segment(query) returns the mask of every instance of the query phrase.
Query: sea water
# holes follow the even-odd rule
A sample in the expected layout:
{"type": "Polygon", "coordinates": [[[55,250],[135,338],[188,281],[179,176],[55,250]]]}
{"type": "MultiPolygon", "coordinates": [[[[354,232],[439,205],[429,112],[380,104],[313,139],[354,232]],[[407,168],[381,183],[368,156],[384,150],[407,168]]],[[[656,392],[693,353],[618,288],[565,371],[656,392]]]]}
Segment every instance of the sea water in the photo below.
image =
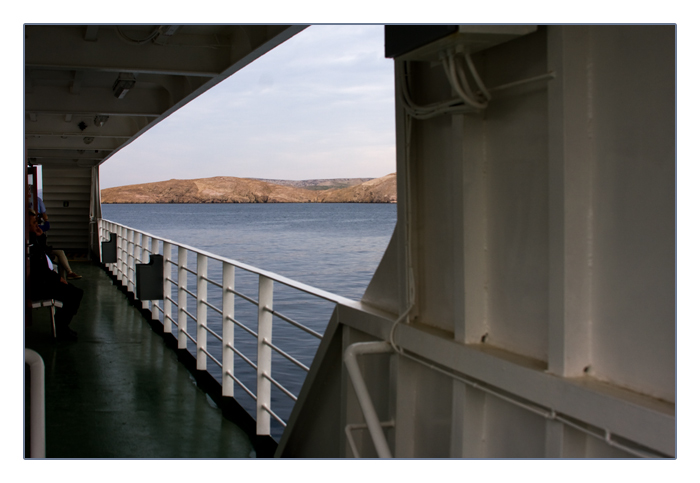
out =
{"type": "MultiPolygon", "coordinates": [[[[396,223],[396,204],[111,204],[102,206],[103,218],[176,242],[257,267],[354,300],[361,298],[387,247],[396,223]]],[[[334,305],[276,283],[273,298],[274,309],[322,334],[333,311],[334,305]]],[[[310,365],[320,341],[275,317],[273,321],[273,343],[306,365],[310,365]]],[[[273,377],[294,394],[299,394],[306,372],[273,351],[273,377]]],[[[241,298],[235,297],[235,319],[253,331],[257,332],[257,307],[241,298]]],[[[246,331],[236,326],[234,346],[251,362],[256,363],[256,340],[246,331]]],[[[257,301],[257,276],[237,268],[235,278],[235,289],[257,301]]],[[[256,371],[240,357],[235,357],[235,376],[255,393],[256,371]]],[[[272,406],[275,413],[286,420],[294,402],[273,385],[272,406]]],[[[236,387],[236,398],[250,414],[255,415],[255,403],[242,389],[236,387]]],[[[209,308],[206,322],[212,330],[221,335],[221,316],[209,308]]],[[[221,346],[217,339],[208,334],[208,352],[221,361],[221,346]]],[[[221,265],[210,259],[207,278],[221,282],[221,265]]],[[[221,290],[211,286],[208,290],[208,301],[221,308],[221,290]]],[[[221,372],[217,365],[209,360],[208,371],[221,382],[221,372]]],[[[279,439],[283,428],[273,420],[272,435],[279,439]]],[[[189,253],[187,267],[196,268],[196,255],[189,253]]],[[[194,276],[188,276],[188,288],[193,291],[196,286],[194,276]]],[[[195,302],[191,297],[188,306],[190,314],[195,312],[195,302]]],[[[194,321],[189,321],[188,333],[194,334],[194,321]]],[[[173,279],[177,281],[177,270],[173,270],[173,279]]],[[[189,343],[189,350],[194,353],[194,344],[189,343]]],[[[172,298],[177,300],[177,292],[173,291],[172,298]]],[[[177,250],[173,250],[173,257],[177,259],[177,250]]]]}

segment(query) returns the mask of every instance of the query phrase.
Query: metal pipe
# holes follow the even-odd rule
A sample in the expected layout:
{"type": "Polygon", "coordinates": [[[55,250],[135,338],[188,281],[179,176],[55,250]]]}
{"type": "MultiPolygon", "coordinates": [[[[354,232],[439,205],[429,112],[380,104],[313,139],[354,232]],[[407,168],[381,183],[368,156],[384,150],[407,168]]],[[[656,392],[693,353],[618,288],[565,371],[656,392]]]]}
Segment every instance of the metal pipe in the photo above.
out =
{"type": "Polygon", "coordinates": [[[206,302],[208,294],[208,285],[206,279],[208,271],[208,258],[202,254],[197,254],[197,271],[196,318],[197,324],[196,335],[197,339],[196,343],[198,348],[197,355],[197,370],[206,370],[207,360],[204,353],[201,352],[202,349],[206,351],[207,347],[207,334],[205,328],[207,325],[207,306],[206,302]]]}
{"type": "Polygon", "coordinates": [[[25,348],[25,363],[29,364],[30,368],[30,422],[31,426],[30,433],[30,458],[45,458],[45,391],[44,382],[45,372],[44,363],[40,355],[33,350],[25,348]]]}
{"type": "Polygon", "coordinates": [[[343,358],[356,394],[371,437],[378,454],[380,458],[392,458],[391,452],[389,447],[374,406],[372,402],[357,361],[357,356],[371,354],[392,353],[393,349],[388,342],[380,341],[374,342],[361,342],[352,344],[346,348],[343,358]]]}
{"type": "Polygon", "coordinates": [[[178,246],[178,303],[178,349],[187,349],[187,338],[185,334],[187,327],[187,317],[186,313],[187,305],[187,294],[186,290],[187,284],[187,272],[185,268],[187,264],[187,251],[184,247],[178,246]]]}
{"type": "Polygon", "coordinates": [[[270,407],[271,401],[271,382],[264,377],[265,373],[272,374],[271,348],[264,341],[272,339],[272,315],[269,310],[265,310],[266,307],[272,308],[273,302],[273,280],[272,280],[260,274],[258,286],[259,291],[258,320],[257,366],[257,416],[256,435],[270,435],[270,414],[264,410],[264,406],[270,407]]]}
{"type": "Polygon", "coordinates": [[[227,289],[232,289],[235,285],[235,268],[232,264],[223,263],[222,268],[222,373],[222,396],[234,397],[234,386],[233,381],[223,376],[229,372],[233,374],[235,370],[235,360],[233,351],[226,348],[234,346],[234,325],[233,320],[235,308],[235,296],[227,289]]]}
{"type": "Polygon", "coordinates": [[[172,285],[173,281],[171,280],[172,268],[170,264],[172,263],[172,245],[164,241],[162,248],[164,261],[163,266],[163,289],[164,297],[162,313],[163,313],[163,329],[164,333],[172,333],[172,311],[172,301],[171,297],[172,291],[172,285]]]}
{"type": "Polygon", "coordinates": [[[545,80],[550,80],[556,77],[554,72],[548,72],[548,73],[524,79],[517,81],[512,82],[489,88],[489,91],[493,92],[507,89],[534,82],[545,80]]]}

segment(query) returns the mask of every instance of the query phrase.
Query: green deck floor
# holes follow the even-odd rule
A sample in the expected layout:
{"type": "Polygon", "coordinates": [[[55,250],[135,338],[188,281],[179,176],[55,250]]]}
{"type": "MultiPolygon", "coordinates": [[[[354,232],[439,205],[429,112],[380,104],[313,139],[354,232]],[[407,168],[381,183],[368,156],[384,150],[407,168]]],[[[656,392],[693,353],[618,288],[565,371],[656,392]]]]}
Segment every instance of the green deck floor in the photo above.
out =
{"type": "Polygon", "coordinates": [[[254,455],[253,447],[248,437],[238,426],[223,417],[221,411],[195,383],[194,379],[160,337],[154,333],[138,311],[128,303],[126,296],[113,285],[107,274],[98,267],[85,263],[75,263],[72,268],[84,278],[72,282],[85,291],[80,309],[70,326],[78,332],[78,341],[55,341],[52,336],[48,309],[34,309],[32,326],[26,328],[25,345],[40,354],[46,366],[46,458],[246,458],[254,455]]]}

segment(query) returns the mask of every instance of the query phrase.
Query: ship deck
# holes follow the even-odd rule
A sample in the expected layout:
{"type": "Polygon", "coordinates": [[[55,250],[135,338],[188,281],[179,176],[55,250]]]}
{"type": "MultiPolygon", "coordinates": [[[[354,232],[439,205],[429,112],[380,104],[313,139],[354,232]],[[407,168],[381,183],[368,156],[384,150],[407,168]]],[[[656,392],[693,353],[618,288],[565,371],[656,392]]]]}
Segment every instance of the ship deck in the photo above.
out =
{"type": "Polygon", "coordinates": [[[25,346],[40,354],[45,363],[46,458],[247,458],[256,455],[250,440],[241,428],[223,416],[221,409],[197,385],[193,376],[134,306],[130,304],[125,294],[114,285],[108,274],[99,267],[88,263],[73,263],[73,269],[84,277],[71,283],[85,290],[80,309],[70,326],[79,333],[77,341],[58,341],[53,339],[48,309],[33,309],[31,317],[32,321],[25,331],[25,346]]]}

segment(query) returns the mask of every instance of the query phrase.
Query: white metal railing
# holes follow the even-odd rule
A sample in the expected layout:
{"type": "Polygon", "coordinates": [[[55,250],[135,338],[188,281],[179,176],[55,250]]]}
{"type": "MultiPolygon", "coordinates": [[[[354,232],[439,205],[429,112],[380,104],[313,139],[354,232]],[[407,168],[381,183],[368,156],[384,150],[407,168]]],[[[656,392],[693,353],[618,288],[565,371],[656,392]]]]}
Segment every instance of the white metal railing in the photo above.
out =
{"type": "Polygon", "coordinates": [[[258,435],[271,435],[270,421],[272,417],[285,428],[286,422],[272,406],[272,387],[276,388],[294,404],[298,396],[281,381],[273,377],[273,351],[307,374],[310,367],[273,342],[272,333],[273,319],[278,319],[299,330],[303,335],[320,341],[323,335],[273,308],[274,284],[281,284],[325,301],[358,308],[359,303],[264,270],[192,247],[159,237],[107,220],[100,220],[100,241],[110,239],[109,233],[117,233],[117,261],[106,266],[128,290],[136,295],[136,282],[135,267],[137,263],[147,263],[151,253],[163,255],[163,277],[164,297],[162,301],[141,301],[144,308],[150,308],[154,319],[162,319],[164,332],[176,335],[179,349],[188,349],[189,342],[196,346],[196,370],[207,370],[207,361],[211,360],[221,374],[222,396],[233,397],[236,385],[254,400],[258,435]],[[258,276],[258,299],[236,290],[235,277],[237,268],[258,276]],[[257,318],[255,330],[234,317],[237,299],[257,306],[257,318]],[[239,328],[256,340],[256,356],[247,355],[234,343],[234,328],[239,328]],[[255,387],[247,386],[237,372],[237,359],[256,372],[255,387]],[[209,276],[209,264],[214,261],[221,263],[221,283],[209,276]],[[212,329],[207,323],[210,308],[221,320],[220,331],[212,329]],[[209,334],[220,346],[221,359],[217,359],[207,344],[209,334]],[[196,269],[190,268],[188,257],[189,253],[196,254],[196,269]],[[196,286],[188,287],[188,273],[196,278],[196,286]],[[221,298],[221,305],[211,302],[214,295],[221,298]],[[196,302],[192,309],[188,304],[189,297],[196,302]],[[173,257],[173,248],[177,248],[177,259],[173,257]],[[190,321],[196,325],[190,328],[190,321]],[[178,274],[173,279],[173,271],[178,274]]]}
{"type": "Polygon", "coordinates": [[[31,349],[25,348],[25,363],[29,364],[30,370],[30,458],[45,458],[45,368],[43,360],[39,354],[31,349]]]}

